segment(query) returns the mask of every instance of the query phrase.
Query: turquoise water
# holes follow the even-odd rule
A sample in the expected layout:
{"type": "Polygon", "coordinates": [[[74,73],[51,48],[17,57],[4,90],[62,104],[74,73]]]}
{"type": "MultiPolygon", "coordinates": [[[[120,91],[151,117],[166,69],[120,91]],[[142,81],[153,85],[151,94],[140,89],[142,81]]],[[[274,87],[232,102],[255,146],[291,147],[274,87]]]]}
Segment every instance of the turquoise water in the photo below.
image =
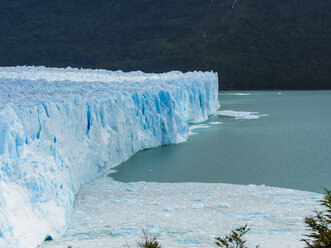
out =
{"type": "Polygon", "coordinates": [[[259,184],[318,192],[323,192],[322,187],[331,188],[331,91],[282,91],[280,95],[278,91],[250,91],[245,95],[234,95],[238,92],[226,92],[220,93],[219,99],[221,106],[220,110],[249,111],[269,115],[251,120],[236,120],[230,117],[216,115],[209,118],[205,123],[214,122],[223,122],[219,125],[212,125],[208,128],[193,130],[199,134],[190,136],[187,142],[180,144],[151,149],[140,152],[127,161],[116,167],[117,172],[111,175],[115,180],[126,182],[146,181],[155,182],[216,182],[240,184],[259,184]]]}

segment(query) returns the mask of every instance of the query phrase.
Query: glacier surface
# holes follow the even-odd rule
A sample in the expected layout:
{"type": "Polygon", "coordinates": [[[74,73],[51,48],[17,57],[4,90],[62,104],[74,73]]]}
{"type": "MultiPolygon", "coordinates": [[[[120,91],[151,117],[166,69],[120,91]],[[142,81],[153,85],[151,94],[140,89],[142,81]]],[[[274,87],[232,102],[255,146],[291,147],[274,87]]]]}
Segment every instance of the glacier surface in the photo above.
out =
{"type": "Polygon", "coordinates": [[[126,243],[135,248],[142,235],[142,227],[152,233],[159,235],[158,239],[162,247],[177,248],[210,248],[215,247],[214,238],[218,236],[224,236],[230,233],[232,229],[247,224],[252,230],[244,236],[248,240],[247,246],[252,248],[259,244],[263,247],[274,248],[293,248],[304,247],[304,243],[299,241],[306,232],[303,220],[305,216],[309,216],[320,203],[316,202],[322,198],[321,194],[274,187],[250,185],[238,185],[218,183],[166,183],[138,182],[124,183],[115,181],[106,174],[82,186],[77,195],[70,225],[66,233],[59,239],[49,242],[44,242],[41,248],[65,248],[69,246],[83,248],[124,248],[126,243]]]}
{"type": "Polygon", "coordinates": [[[219,106],[217,73],[209,72],[172,72],[161,74],[147,74],[139,71],[127,73],[119,71],[47,68],[43,67],[1,67],[0,72],[0,247],[32,248],[38,246],[48,235],[57,239],[68,227],[76,193],[82,185],[132,156],[137,151],[162,145],[183,142],[188,138],[189,124],[206,120],[208,116],[216,112],[219,106]]]}

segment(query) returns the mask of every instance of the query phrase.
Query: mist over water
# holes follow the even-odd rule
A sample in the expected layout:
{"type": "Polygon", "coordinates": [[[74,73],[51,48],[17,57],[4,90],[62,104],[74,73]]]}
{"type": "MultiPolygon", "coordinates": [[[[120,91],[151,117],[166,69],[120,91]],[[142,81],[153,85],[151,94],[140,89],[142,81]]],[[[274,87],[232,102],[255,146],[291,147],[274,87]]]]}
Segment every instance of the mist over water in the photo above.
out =
{"type": "Polygon", "coordinates": [[[219,99],[221,105],[220,112],[231,113],[232,116],[216,115],[212,116],[199,128],[193,128],[192,132],[200,134],[190,136],[187,142],[180,144],[160,147],[139,152],[127,161],[116,167],[117,172],[110,175],[116,180],[123,182],[135,182],[139,181],[156,182],[212,182],[242,184],[264,184],[270,186],[282,187],[317,192],[323,192],[322,187],[331,188],[331,106],[331,91],[251,91],[247,92],[220,92],[219,99]],[[245,118],[245,114],[240,114],[236,117],[233,113],[253,112],[253,118],[245,118]]]}

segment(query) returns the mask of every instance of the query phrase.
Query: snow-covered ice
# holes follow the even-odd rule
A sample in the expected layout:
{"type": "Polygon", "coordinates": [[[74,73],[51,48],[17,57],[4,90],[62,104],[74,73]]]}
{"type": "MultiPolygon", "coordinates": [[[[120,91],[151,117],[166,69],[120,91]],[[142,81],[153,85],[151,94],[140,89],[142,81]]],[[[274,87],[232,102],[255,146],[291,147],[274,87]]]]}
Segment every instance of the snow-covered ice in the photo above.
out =
{"type": "Polygon", "coordinates": [[[228,235],[232,229],[247,224],[251,227],[251,231],[246,235],[249,247],[259,244],[263,247],[274,248],[295,248],[305,246],[300,240],[305,232],[304,217],[312,214],[322,196],[318,194],[295,190],[276,188],[266,186],[201,183],[154,183],[150,182],[122,183],[116,181],[105,175],[82,187],[77,196],[70,226],[65,235],[58,240],[45,243],[41,248],[67,248],[68,246],[84,248],[123,248],[126,242],[132,247],[136,247],[136,243],[142,234],[141,229],[146,228],[149,232],[159,234],[159,240],[162,247],[181,248],[186,247],[207,248],[216,247],[213,243],[215,237],[228,235]]]}
{"type": "Polygon", "coordinates": [[[1,67],[0,72],[0,243],[1,248],[34,248],[43,241],[47,235],[56,238],[60,237],[68,226],[76,193],[82,185],[132,156],[137,151],[166,144],[182,142],[188,138],[189,124],[206,120],[208,116],[214,113],[219,106],[218,99],[218,84],[217,73],[209,72],[191,72],[187,73],[175,72],[160,74],[148,74],[141,72],[124,73],[120,71],[65,69],[38,67],[1,67]]]}

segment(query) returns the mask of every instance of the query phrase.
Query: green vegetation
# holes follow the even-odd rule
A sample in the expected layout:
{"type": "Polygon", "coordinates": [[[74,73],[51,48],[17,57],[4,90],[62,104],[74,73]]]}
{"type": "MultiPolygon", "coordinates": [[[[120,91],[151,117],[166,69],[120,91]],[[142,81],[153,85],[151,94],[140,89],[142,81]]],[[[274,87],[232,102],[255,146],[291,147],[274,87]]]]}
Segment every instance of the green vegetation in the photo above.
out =
{"type": "Polygon", "coordinates": [[[151,234],[146,231],[148,230],[144,230],[144,229],[142,230],[143,234],[142,240],[138,242],[138,246],[141,248],[161,248],[161,247],[158,241],[157,242],[158,236],[158,235],[151,234]]]}
{"type": "Polygon", "coordinates": [[[315,216],[305,218],[305,222],[309,231],[312,232],[308,235],[305,235],[309,238],[301,240],[305,242],[308,248],[331,248],[331,191],[326,189],[325,190],[326,194],[323,200],[320,201],[322,206],[326,209],[322,211],[315,211],[315,216]]]}
{"type": "MultiPolygon", "coordinates": [[[[138,247],[141,248],[162,248],[158,241],[158,239],[159,235],[155,234],[152,234],[147,231],[147,229],[142,229],[142,232],[143,234],[140,241],[137,242],[138,247]]],[[[124,246],[124,247],[131,248],[131,247],[126,241],[126,243],[124,246]]]]}
{"type": "MultiPolygon", "coordinates": [[[[247,241],[242,237],[251,229],[247,227],[247,223],[245,226],[237,228],[237,229],[231,231],[231,234],[223,238],[219,237],[215,238],[216,240],[215,244],[219,247],[226,248],[247,248],[247,246],[245,244],[247,241]]],[[[255,246],[258,247],[260,246],[255,246]]]]}
{"type": "Polygon", "coordinates": [[[221,89],[331,89],[331,0],[239,0],[233,9],[234,0],[173,0],[165,1],[143,0],[139,1],[131,0],[118,1],[114,0],[89,1],[85,0],[64,1],[36,0],[0,0],[0,65],[39,65],[63,67],[103,68],[115,70],[120,69],[125,71],[138,70],[149,72],[162,72],[172,70],[213,70],[219,72],[221,89]]]}

